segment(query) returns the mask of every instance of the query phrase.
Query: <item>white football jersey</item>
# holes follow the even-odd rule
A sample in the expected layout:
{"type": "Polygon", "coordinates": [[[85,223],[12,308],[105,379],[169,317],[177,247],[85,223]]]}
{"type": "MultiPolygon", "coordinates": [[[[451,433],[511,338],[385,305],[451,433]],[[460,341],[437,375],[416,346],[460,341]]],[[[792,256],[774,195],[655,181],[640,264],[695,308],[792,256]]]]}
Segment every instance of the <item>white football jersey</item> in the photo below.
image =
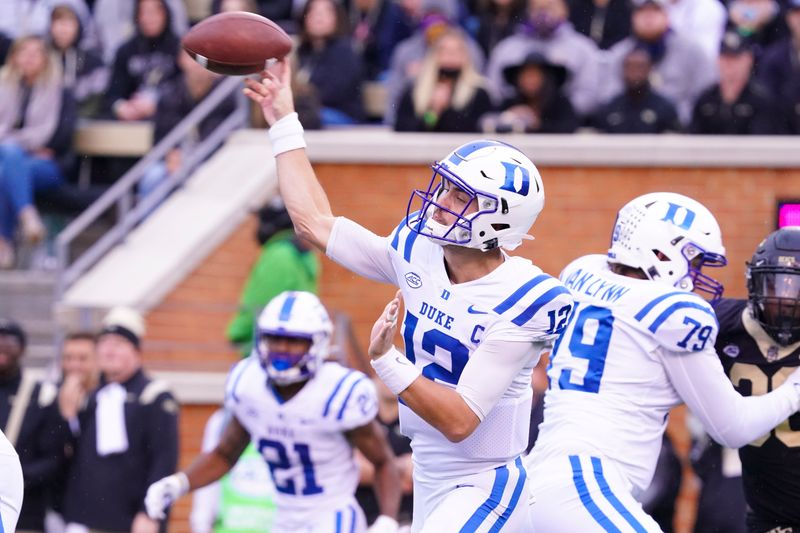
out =
{"type": "Polygon", "coordinates": [[[288,531],[313,521],[314,514],[337,509],[350,502],[358,484],[359,470],[345,432],[368,424],[377,415],[377,395],[374,385],[365,374],[327,361],[296,395],[286,402],[282,401],[267,382],[267,375],[256,356],[252,356],[237,364],[230,374],[226,388],[226,406],[250,434],[253,442],[270,467],[276,491],[275,498],[277,509],[276,523],[288,531]]]}
{"type": "MultiPolygon", "coordinates": [[[[511,385],[485,417],[473,434],[461,442],[454,443],[400,402],[400,430],[411,439],[415,464],[429,477],[452,477],[491,469],[512,460],[524,452],[528,440],[532,394],[530,381],[532,369],[537,363],[541,349],[556,336],[558,322],[566,319],[572,304],[572,297],[557,279],[544,273],[527,259],[511,256],[494,271],[478,280],[454,285],[450,282],[445,266],[442,246],[410,230],[404,220],[389,238],[389,255],[396,283],[402,291],[405,308],[402,329],[406,356],[421,370],[423,375],[441,384],[455,388],[463,385],[462,372],[485,335],[489,333],[505,340],[531,342],[530,356],[525,365],[517,369],[486,368],[481,379],[490,379],[495,375],[510,371],[515,372],[511,385]]],[[[480,388],[483,382],[470,385],[480,388]]]]}
{"type": "Polygon", "coordinates": [[[606,255],[592,255],[575,260],[562,272],[561,279],[575,298],[575,305],[563,334],[555,343],[548,372],[549,388],[545,396],[544,421],[541,425],[537,442],[527,462],[532,468],[552,455],[581,454],[602,455],[616,461],[631,484],[635,495],[649,486],[658,456],[669,410],[682,403],[659,359],[667,357],[680,357],[682,353],[713,350],[718,328],[716,317],[710,305],[699,296],[660,283],[617,275],[609,270],[606,255]]]}

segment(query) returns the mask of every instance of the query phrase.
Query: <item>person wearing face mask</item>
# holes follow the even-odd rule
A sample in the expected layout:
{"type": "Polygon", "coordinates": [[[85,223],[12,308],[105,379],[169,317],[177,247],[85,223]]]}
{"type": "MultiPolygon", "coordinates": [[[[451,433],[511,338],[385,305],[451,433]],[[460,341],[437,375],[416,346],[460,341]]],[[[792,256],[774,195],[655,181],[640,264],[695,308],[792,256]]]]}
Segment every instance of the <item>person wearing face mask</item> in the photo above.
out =
{"type": "Polygon", "coordinates": [[[395,126],[395,131],[477,132],[479,118],[491,109],[491,102],[483,78],[477,71],[469,56],[465,37],[459,29],[451,28],[439,37],[424,60],[420,74],[414,83],[408,87],[400,101],[395,126]]]}
{"type": "Polygon", "coordinates": [[[760,50],[782,39],[788,32],[781,13],[781,4],[776,0],[730,0],[726,2],[728,9],[728,30],[733,31],[753,42],[760,50]]]}
{"type": "Polygon", "coordinates": [[[589,115],[600,102],[598,98],[598,85],[600,81],[600,56],[596,45],[591,39],[577,32],[568,19],[569,11],[566,0],[528,0],[528,18],[518,28],[516,33],[497,44],[490,56],[487,73],[495,102],[500,102],[514,95],[514,89],[506,80],[503,73],[507,66],[521,64],[525,57],[532,52],[537,52],[546,57],[550,62],[563,65],[570,75],[565,85],[565,92],[578,115],[589,115]]]}
{"type": "Polygon", "coordinates": [[[681,131],[681,126],[674,105],[651,87],[649,79],[652,68],[652,62],[649,52],[643,47],[636,47],[626,55],[623,65],[624,90],[601,108],[592,118],[592,125],[601,132],[627,134],[642,133],[646,134],[661,133],[668,131],[681,131]]]}

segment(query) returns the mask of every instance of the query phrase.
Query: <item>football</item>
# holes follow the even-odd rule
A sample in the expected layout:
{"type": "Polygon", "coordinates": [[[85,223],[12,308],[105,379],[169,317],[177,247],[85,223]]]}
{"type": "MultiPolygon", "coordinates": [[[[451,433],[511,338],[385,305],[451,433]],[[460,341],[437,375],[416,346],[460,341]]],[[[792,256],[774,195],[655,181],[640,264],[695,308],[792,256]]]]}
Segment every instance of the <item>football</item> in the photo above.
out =
{"type": "Polygon", "coordinates": [[[196,25],[182,38],[182,46],[197,62],[207,69],[220,74],[231,75],[245,75],[259,72],[265,68],[267,60],[284,58],[291,50],[293,43],[291,37],[275,23],[264,17],[249,12],[226,12],[209,17],[196,25]]]}

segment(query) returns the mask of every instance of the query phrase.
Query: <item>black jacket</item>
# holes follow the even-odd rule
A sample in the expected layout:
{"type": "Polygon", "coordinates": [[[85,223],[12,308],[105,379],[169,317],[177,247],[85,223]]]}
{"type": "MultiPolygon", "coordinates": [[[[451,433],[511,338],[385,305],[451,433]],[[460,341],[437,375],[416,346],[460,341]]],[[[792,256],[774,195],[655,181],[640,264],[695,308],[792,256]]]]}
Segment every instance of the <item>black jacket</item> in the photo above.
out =
{"type": "Polygon", "coordinates": [[[715,85],[702,93],[695,105],[691,125],[691,133],[700,134],[745,135],[762,135],[779,134],[783,132],[783,122],[777,115],[775,107],[768,94],[762,87],[751,81],[743,90],[735,102],[727,104],[722,101],[719,85],[715,85]]]}
{"type": "MultiPolygon", "coordinates": [[[[580,119],[576,114],[570,100],[560,92],[556,92],[547,101],[542,110],[538,129],[527,128],[525,133],[545,133],[549,134],[574,133],[580,126],[580,119]]],[[[501,111],[517,105],[524,104],[524,101],[518,97],[512,97],[504,101],[500,107],[501,111]]],[[[504,130],[502,125],[498,125],[497,132],[503,133],[511,130],[504,130]]]]}
{"type": "Polygon", "coordinates": [[[301,46],[298,50],[298,60],[299,66],[298,73],[307,75],[309,83],[314,86],[322,106],[343,112],[356,122],[362,121],[364,117],[361,86],[364,78],[364,71],[361,58],[355,52],[348,38],[342,38],[329,42],[322,50],[314,50],[309,46],[301,46]]]}
{"type": "MultiPolygon", "coordinates": [[[[97,421],[95,416],[97,405],[97,390],[90,396],[86,408],[79,415],[81,431],[76,444],[75,455],[70,467],[64,503],[64,516],[67,521],[82,524],[90,528],[111,531],[128,532],[136,514],[145,510],[143,501],[149,484],[175,472],[178,458],[178,406],[170,392],[160,389],[158,382],[153,382],[140,370],[123,385],[128,393],[124,409],[129,448],[126,452],[100,456],[97,451],[97,421]]],[[[106,384],[101,382],[100,389],[106,384]]]]}
{"type": "Polygon", "coordinates": [[[403,95],[398,108],[396,121],[394,126],[396,131],[441,132],[479,132],[479,118],[491,110],[491,100],[486,90],[478,88],[471,101],[461,111],[449,107],[440,115],[435,123],[427,124],[423,118],[415,114],[413,102],[413,86],[410,86],[403,95]]]}
{"type": "Polygon", "coordinates": [[[680,131],[681,127],[675,107],[669,100],[648,88],[640,94],[632,95],[628,92],[624,92],[613,99],[596,112],[591,124],[600,131],[606,133],[629,134],[649,134],[662,133],[666,131],[680,131]]]}
{"type": "MultiPolygon", "coordinates": [[[[17,527],[21,530],[44,530],[45,511],[51,495],[49,489],[51,484],[65,464],[65,451],[70,440],[69,426],[60,416],[56,402],[57,390],[54,385],[37,383],[32,389],[15,446],[21,462],[25,487],[23,503],[17,527]]],[[[6,429],[13,403],[20,400],[19,396],[22,374],[0,384],[0,428],[6,429]]]]}
{"type": "MultiPolygon", "coordinates": [[[[158,143],[183,119],[190,113],[199,102],[194,100],[188,90],[183,76],[178,76],[167,83],[157,106],[157,112],[155,116],[154,143],[158,143]]],[[[204,119],[199,123],[197,134],[199,140],[204,139],[214,131],[236,108],[236,100],[233,95],[229,95],[204,119]]],[[[223,78],[219,78],[208,91],[212,92],[223,78]]]]}

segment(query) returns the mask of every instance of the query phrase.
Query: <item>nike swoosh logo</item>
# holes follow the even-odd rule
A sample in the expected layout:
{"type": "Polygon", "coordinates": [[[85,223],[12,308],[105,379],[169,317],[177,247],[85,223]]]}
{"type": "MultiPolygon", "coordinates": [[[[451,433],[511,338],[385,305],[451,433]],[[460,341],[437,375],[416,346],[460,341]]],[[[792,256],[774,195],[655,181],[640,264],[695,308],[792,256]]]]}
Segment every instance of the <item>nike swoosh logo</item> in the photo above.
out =
{"type": "Polygon", "coordinates": [[[488,312],[474,309],[474,306],[470,305],[467,310],[468,313],[473,314],[488,314],[488,312]]]}
{"type": "Polygon", "coordinates": [[[397,356],[396,359],[397,362],[404,365],[408,365],[410,363],[408,359],[400,356],[397,356]]]}

